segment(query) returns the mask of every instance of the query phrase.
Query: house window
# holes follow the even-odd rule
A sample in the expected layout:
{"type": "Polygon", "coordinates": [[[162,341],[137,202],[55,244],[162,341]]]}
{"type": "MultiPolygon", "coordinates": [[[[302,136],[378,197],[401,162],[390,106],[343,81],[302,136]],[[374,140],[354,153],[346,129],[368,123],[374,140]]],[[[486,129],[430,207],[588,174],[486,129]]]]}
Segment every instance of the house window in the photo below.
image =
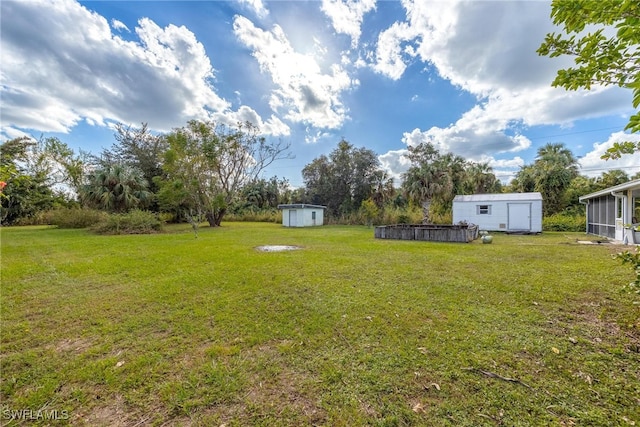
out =
{"type": "Polygon", "coordinates": [[[491,213],[491,205],[477,205],[477,214],[482,215],[490,215],[491,213]]]}
{"type": "Polygon", "coordinates": [[[312,220],[316,220],[316,212],[314,211],[312,211],[312,220]]]}

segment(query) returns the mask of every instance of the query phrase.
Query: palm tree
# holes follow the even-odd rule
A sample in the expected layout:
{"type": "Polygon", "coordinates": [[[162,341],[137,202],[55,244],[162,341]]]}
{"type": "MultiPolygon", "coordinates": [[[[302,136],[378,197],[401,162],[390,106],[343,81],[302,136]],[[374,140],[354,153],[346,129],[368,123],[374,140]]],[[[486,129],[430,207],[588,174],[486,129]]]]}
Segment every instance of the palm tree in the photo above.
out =
{"type": "Polygon", "coordinates": [[[450,175],[446,171],[441,169],[442,165],[435,163],[424,164],[420,167],[412,167],[405,173],[403,185],[408,198],[413,201],[420,204],[423,210],[423,222],[430,223],[430,210],[433,199],[439,200],[446,194],[451,193],[453,189],[453,182],[450,175]]]}
{"type": "Polygon", "coordinates": [[[501,186],[500,182],[496,177],[488,163],[478,163],[472,162],[467,165],[463,182],[463,194],[478,194],[500,192],[501,186]]]}
{"type": "Polygon", "coordinates": [[[566,195],[566,191],[574,178],[578,175],[578,161],[570,150],[562,143],[549,143],[538,149],[538,155],[533,165],[533,176],[535,184],[535,191],[539,191],[542,194],[544,202],[543,207],[545,214],[551,214],[559,212],[567,205],[566,195]]]}
{"type": "Polygon", "coordinates": [[[393,185],[393,178],[390,178],[387,172],[382,170],[377,170],[372,175],[372,181],[373,185],[371,198],[379,209],[382,209],[387,202],[392,198],[395,192],[393,185]]]}
{"type": "Polygon", "coordinates": [[[544,146],[539,148],[537,154],[536,162],[541,161],[563,166],[564,167],[577,172],[578,161],[570,150],[562,143],[548,143],[544,146]]]}
{"type": "Polygon", "coordinates": [[[417,146],[409,148],[409,152],[406,156],[414,164],[404,175],[403,187],[408,198],[415,203],[420,203],[423,210],[423,222],[429,223],[432,203],[437,203],[441,207],[448,209],[456,192],[460,191],[464,174],[465,161],[462,157],[449,153],[442,155],[429,143],[422,143],[417,146]]]}
{"type": "Polygon", "coordinates": [[[152,193],[147,190],[148,185],[139,171],[123,165],[116,164],[114,165],[108,165],[90,174],[88,178],[88,183],[81,189],[81,200],[86,204],[92,207],[112,212],[125,212],[131,209],[144,206],[150,201],[152,193]]]}

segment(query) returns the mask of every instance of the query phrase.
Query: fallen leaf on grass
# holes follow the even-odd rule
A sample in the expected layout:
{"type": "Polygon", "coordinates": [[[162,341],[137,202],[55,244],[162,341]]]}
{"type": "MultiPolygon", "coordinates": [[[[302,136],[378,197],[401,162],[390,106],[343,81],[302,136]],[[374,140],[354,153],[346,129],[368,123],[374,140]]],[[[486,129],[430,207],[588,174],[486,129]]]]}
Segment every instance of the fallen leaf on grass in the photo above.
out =
{"type": "Polygon", "coordinates": [[[560,350],[558,348],[554,347],[552,347],[552,351],[556,354],[560,354],[560,350]]]}
{"type": "Polygon", "coordinates": [[[425,412],[424,407],[421,403],[417,403],[413,406],[412,410],[417,413],[423,413],[425,412]]]}

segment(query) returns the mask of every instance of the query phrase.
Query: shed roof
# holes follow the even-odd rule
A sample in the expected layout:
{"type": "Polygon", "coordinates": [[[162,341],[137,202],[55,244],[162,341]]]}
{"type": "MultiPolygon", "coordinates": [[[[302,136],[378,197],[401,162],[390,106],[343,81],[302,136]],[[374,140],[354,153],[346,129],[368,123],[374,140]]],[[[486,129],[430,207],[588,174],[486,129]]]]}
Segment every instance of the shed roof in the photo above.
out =
{"type": "Polygon", "coordinates": [[[538,192],[529,192],[527,193],[506,193],[484,194],[462,195],[456,195],[454,198],[454,202],[487,202],[510,201],[523,201],[542,200],[542,195],[538,192]]]}
{"type": "Polygon", "coordinates": [[[326,209],[326,206],[317,205],[309,204],[305,204],[301,203],[303,204],[282,204],[278,205],[278,209],[326,209]]]}
{"type": "Polygon", "coordinates": [[[640,197],[640,179],[635,180],[622,184],[616,185],[600,191],[592,193],[579,197],[579,201],[582,202],[582,201],[598,197],[611,194],[613,192],[617,192],[629,190],[632,190],[634,197],[640,197]]]}

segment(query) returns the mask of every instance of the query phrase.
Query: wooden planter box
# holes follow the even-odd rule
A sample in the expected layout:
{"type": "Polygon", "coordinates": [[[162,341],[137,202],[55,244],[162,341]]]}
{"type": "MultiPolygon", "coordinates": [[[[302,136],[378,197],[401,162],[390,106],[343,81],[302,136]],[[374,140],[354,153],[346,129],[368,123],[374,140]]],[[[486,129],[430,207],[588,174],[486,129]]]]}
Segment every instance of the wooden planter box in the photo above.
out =
{"type": "Polygon", "coordinates": [[[374,237],[382,239],[410,240],[448,242],[457,242],[468,243],[478,238],[478,225],[446,225],[424,224],[398,224],[394,225],[376,226],[374,232],[374,237]]]}

